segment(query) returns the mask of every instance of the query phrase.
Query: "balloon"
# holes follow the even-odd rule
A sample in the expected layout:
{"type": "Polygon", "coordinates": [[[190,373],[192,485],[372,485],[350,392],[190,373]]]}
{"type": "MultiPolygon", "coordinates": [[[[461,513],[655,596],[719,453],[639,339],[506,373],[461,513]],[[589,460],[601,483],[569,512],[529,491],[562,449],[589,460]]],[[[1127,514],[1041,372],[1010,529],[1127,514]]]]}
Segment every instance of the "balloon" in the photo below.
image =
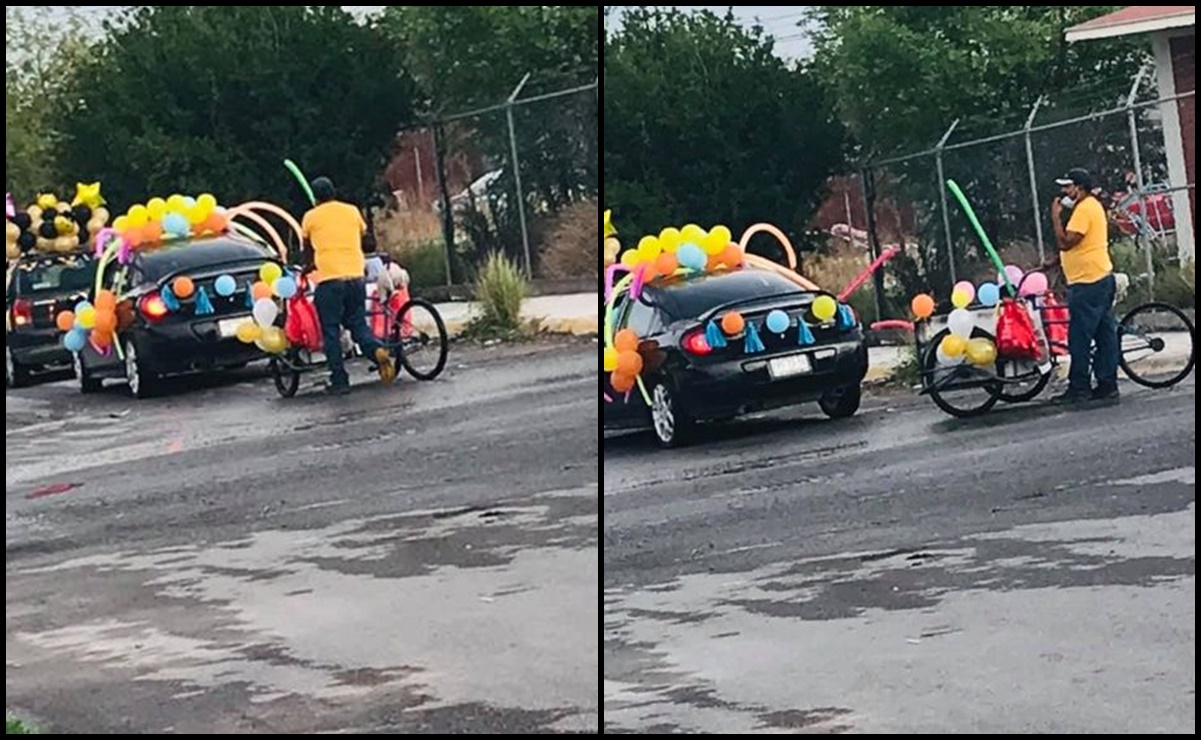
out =
{"type": "Polygon", "coordinates": [[[953,306],[958,309],[966,309],[971,303],[973,295],[962,288],[957,287],[952,293],[951,301],[953,306]]]}
{"type": "Polygon", "coordinates": [[[662,254],[663,250],[662,246],[657,237],[653,236],[645,236],[640,241],[637,248],[637,252],[640,258],[641,262],[652,262],[662,254]]]}
{"type": "Polygon", "coordinates": [[[273,295],[273,291],[271,287],[268,283],[260,281],[254,284],[252,288],[252,295],[255,301],[270,299],[273,295]]]}
{"type": "Polygon", "coordinates": [[[257,341],[258,346],[267,353],[276,355],[284,353],[287,349],[288,345],[286,335],[281,328],[270,326],[263,329],[261,335],[257,341]]]}
{"type": "Polygon", "coordinates": [[[812,313],[817,320],[823,323],[830,321],[837,315],[838,307],[837,303],[834,298],[826,295],[821,295],[812,304],[812,313]]]}
{"type": "Polygon", "coordinates": [[[74,329],[76,322],[76,317],[73,311],[61,311],[56,318],[56,325],[60,332],[69,332],[74,329]]]}
{"type": "Polygon", "coordinates": [[[117,328],[117,317],[114,309],[102,310],[97,310],[95,320],[95,331],[104,334],[111,334],[115,332],[117,328]]]}
{"type": "Polygon", "coordinates": [[[621,264],[632,269],[637,267],[641,261],[641,257],[636,249],[629,249],[624,252],[621,257],[621,264]]]}
{"type": "Polygon", "coordinates": [[[948,327],[951,333],[965,339],[970,339],[975,326],[975,319],[972,313],[964,309],[957,309],[952,311],[948,318],[948,327]]]}
{"type": "Polygon", "coordinates": [[[210,193],[204,193],[197,197],[196,202],[197,207],[201,208],[205,211],[206,216],[213,213],[218,206],[218,202],[216,197],[210,193]]]}
{"type": "Polygon", "coordinates": [[[936,349],[936,357],[939,365],[946,367],[961,365],[964,361],[964,357],[953,357],[944,353],[940,344],[940,346],[936,349]]]}
{"type": "Polygon", "coordinates": [[[274,294],[285,300],[290,299],[296,295],[298,291],[298,285],[294,279],[285,275],[276,280],[273,285],[274,294]]]}
{"type": "Polygon", "coordinates": [[[259,276],[262,282],[271,285],[283,275],[283,271],[279,264],[272,262],[268,262],[263,265],[259,272],[259,276]]]}
{"type": "Polygon", "coordinates": [[[254,307],[253,314],[256,321],[261,327],[271,327],[279,316],[279,309],[275,302],[268,298],[256,300],[254,307]]]}
{"type": "Polygon", "coordinates": [[[788,314],[781,310],[773,310],[767,315],[765,324],[769,332],[777,334],[782,334],[787,331],[791,324],[791,320],[788,314]]]}
{"type": "Polygon", "coordinates": [[[199,226],[203,224],[210,214],[197,205],[193,205],[184,213],[190,225],[195,226],[199,226]]]}
{"type": "Polygon", "coordinates": [[[65,349],[72,353],[77,353],[83,350],[87,343],[87,334],[84,330],[78,329],[73,329],[64,336],[63,343],[65,349]]]}
{"type": "Polygon", "coordinates": [[[128,218],[125,216],[118,216],[113,222],[113,227],[118,233],[123,233],[130,228],[128,218]]]}
{"type": "Polygon", "coordinates": [[[127,214],[127,219],[128,223],[131,228],[140,228],[146,225],[150,220],[150,213],[145,205],[138,204],[131,207],[127,214]]]}
{"type": "Polygon", "coordinates": [[[236,332],[237,339],[244,344],[252,344],[259,340],[262,334],[262,330],[257,324],[252,321],[246,321],[238,326],[236,332]]]}
{"type": "Polygon", "coordinates": [[[721,320],[721,327],[724,333],[728,335],[733,336],[740,334],[745,330],[745,320],[741,314],[737,312],[731,312],[724,315],[721,320]]]}
{"type": "Polygon", "coordinates": [[[624,329],[616,333],[614,341],[614,348],[619,352],[634,351],[638,350],[639,340],[636,334],[632,331],[628,329],[624,329]]]}
{"type": "Polygon", "coordinates": [[[147,210],[152,220],[159,221],[166,215],[168,208],[166,200],[160,197],[156,197],[149,200],[147,204],[147,210]]]}
{"type": "Polygon", "coordinates": [[[680,230],[673,227],[667,227],[660,232],[659,239],[661,246],[665,252],[673,253],[679,249],[683,242],[680,230]]]}
{"type": "Polygon", "coordinates": [[[674,274],[679,267],[679,262],[675,255],[670,253],[665,252],[656,259],[654,266],[657,273],[663,276],[670,276],[674,274]]]}
{"type": "Polygon", "coordinates": [[[1000,300],[1000,288],[996,283],[986,282],[981,285],[977,292],[977,298],[982,306],[989,307],[996,306],[1000,300]]]}
{"type": "Polygon", "coordinates": [[[116,295],[111,290],[102,290],[97,293],[94,305],[98,310],[105,311],[115,310],[117,303],[116,295]]]}
{"type": "Polygon", "coordinates": [[[161,223],[153,221],[142,228],[141,232],[143,244],[155,244],[161,241],[163,237],[163,227],[161,223]]]}
{"type": "Polygon", "coordinates": [[[968,349],[969,341],[960,336],[955,334],[947,334],[940,343],[939,348],[943,355],[952,358],[959,358],[964,356],[968,349]]]}
{"type": "Polygon", "coordinates": [[[635,376],[629,375],[623,375],[619,373],[614,373],[610,379],[610,384],[615,392],[624,394],[630,392],[635,387],[637,380],[635,376]]]}
{"type": "Polygon", "coordinates": [[[707,264],[708,259],[706,253],[695,243],[689,242],[682,245],[677,252],[677,258],[681,267],[694,271],[703,271],[707,264]]]}
{"type": "Polygon", "coordinates": [[[976,298],[976,289],[972,282],[964,280],[955,285],[954,290],[962,290],[970,296],[969,303],[976,298]]]}
{"type": "Polygon", "coordinates": [[[237,291],[237,282],[231,275],[222,275],[214,282],[214,289],[219,296],[228,298],[234,295],[237,291]]]}
{"type": "Polygon", "coordinates": [[[640,354],[636,351],[619,351],[616,372],[623,375],[637,376],[643,370],[643,360],[640,354]]]}
{"type": "Polygon", "coordinates": [[[191,297],[195,291],[195,284],[191,279],[185,276],[182,276],[175,279],[172,285],[172,291],[177,298],[185,300],[191,297]]]}
{"type": "Polygon", "coordinates": [[[90,330],[96,327],[97,311],[93,306],[87,305],[81,310],[76,311],[77,326],[81,329],[90,330]]]}
{"type": "Polygon", "coordinates": [[[101,192],[101,183],[97,182],[88,184],[80,182],[76,186],[76,195],[72,202],[72,206],[86,205],[93,210],[102,206],[105,202],[101,192]]]}
{"type": "Polygon", "coordinates": [[[603,360],[603,368],[604,372],[612,373],[617,367],[619,355],[618,351],[614,348],[608,347],[604,349],[603,360]]]}
{"type": "Polygon", "coordinates": [[[706,235],[705,229],[695,224],[689,224],[682,228],[680,232],[681,236],[682,244],[691,243],[698,245],[698,246],[704,242],[706,235]]]}
{"type": "Polygon", "coordinates": [[[38,195],[36,199],[37,206],[44,211],[56,209],[58,202],[57,197],[51,193],[44,193],[38,195]]]}
{"type": "Polygon", "coordinates": [[[712,228],[705,239],[704,247],[706,252],[713,255],[718,255],[722,253],[733,240],[733,235],[730,229],[723,225],[719,225],[712,228]]]}
{"type": "Polygon", "coordinates": [[[1021,282],[1025,272],[1019,267],[1015,265],[1008,265],[1004,268],[1004,272],[998,274],[998,283],[1005,284],[1006,280],[1016,288],[1021,282]]]}
{"type": "Polygon", "coordinates": [[[162,224],[164,233],[171,237],[185,237],[189,235],[191,230],[191,225],[186,216],[179,212],[172,211],[163,217],[162,224]]]}
{"type": "Polygon", "coordinates": [[[933,297],[927,294],[921,294],[914,297],[911,303],[911,310],[913,315],[919,320],[924,320],[930,318],[933,314],[936,308],[936,303],[933,297]]]}
{"type": "Polygon", "coordinates": [[[719,256],[720,263],[731,269],[739,267],[743,263],[744,254],[740,246],[735,243],[729,243],[719,256]]]}
{"type": "Polygon", "coordinates": [[[1035,296],[1045,294],[1049,289],[1049,282],[1047,276],[1041,272],[1031,272],[1025,276],[1021,284],[1020,293],[1023,296],[1035,296]]]}
{"type": "Polygon", "coordinates": [[[983,337],[970,340],[967,344],[965,351],[967,361],[971,364],[978,367],[982,367],[991,365],[995,363],[997,358],[997,351],[996,347],[992,341],[983,337]]]}
{"type": "Polygon", "coordinates": [[[183,196],[178,194],[174,194],[167,199],[168,210],[178,213],[183,213],[186,209],[186,202],[183,196]]]}
{"type": "Polygon", "coordinates": [[[225,216],[219,213],[213,212],[208,217],[202,225],[202,233],[222,234],[228,229],[228,222],[225,216]]]}

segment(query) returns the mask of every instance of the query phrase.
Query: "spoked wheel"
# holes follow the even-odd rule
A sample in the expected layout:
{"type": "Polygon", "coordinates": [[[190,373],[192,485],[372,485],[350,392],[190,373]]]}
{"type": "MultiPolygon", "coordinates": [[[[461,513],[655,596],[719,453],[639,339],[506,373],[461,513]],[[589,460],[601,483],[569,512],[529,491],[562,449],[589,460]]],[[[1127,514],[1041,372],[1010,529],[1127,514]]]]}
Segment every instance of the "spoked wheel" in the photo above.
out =
{"type": "Polygon", "coordinates": [[[1195,327],[1187,316],[1176,307],[1160,303],[1149,303],[1134,308],[1121,320],[1118,331],[1120,347],[1120,366],[1131,381],[1148,388],[1161,389],[1177,385],[1191,374],[1195,366],[1195,327]]]}
{"type": "MultiPolygon", "coordinates": [[[[975,417],[991,411],[1001,399],[1003,386],[993,373],[964,364],[945,366],[939,363],[937,349],[949,332],[945,330],[934,337],[922,360],[923,386],[939,409],[951,416],[962,419],[975,417]]],[[[977,330],[972,337],[991,338],[986,333],[977,330]]]]}
{"type": "Polygon", "coordinates": [[[1027,403],[1034,400],[1046,389],[1052,378],[1054,370],[1043,372],[1031,363],[1014,363],[1010,361],[999,360],[998,365],[998,370],[1002,377],[1011,377],[1006,373],[1014,373],[1015,379],[1019,373],[1022,378],[1021,382],[1012,381],[1002,384],[999,399],[1002,403],[1012,404],[1027,403]]]}
{"type": "Polygon", "coordinates": [[[428,381],[436,379],[445,369],[449,352],[449,337],[444,320],[433,304],[420,299],[412,299],[397,314],[392,332],[392,348],[397,361],[410,375],[419,380],[428,381]]]}
{"type": "Polygon", "coordinates": [[[293,350],[288,356],[287,360],[281,357],[275,357],[270,360],[269,368],[277,393],[283,398],[294,398],[299,389],[301,380],[301,372],[294,367],[299,358],[293,350]]]}

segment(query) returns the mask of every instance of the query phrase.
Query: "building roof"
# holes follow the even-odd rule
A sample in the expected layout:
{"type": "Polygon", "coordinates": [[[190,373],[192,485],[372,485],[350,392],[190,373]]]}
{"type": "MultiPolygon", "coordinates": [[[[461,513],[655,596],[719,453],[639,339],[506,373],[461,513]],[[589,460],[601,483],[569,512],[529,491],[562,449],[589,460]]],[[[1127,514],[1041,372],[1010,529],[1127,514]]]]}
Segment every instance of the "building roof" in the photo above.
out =
{"type": "Polygon", "coordinates": [[[1195,27],[1195,6],[1130,6],[1123,9],[1091,20],[1068,29],[1066,33],[1067,41],[1072,42],[1116,37],[1191,27],[1195,27]]]}

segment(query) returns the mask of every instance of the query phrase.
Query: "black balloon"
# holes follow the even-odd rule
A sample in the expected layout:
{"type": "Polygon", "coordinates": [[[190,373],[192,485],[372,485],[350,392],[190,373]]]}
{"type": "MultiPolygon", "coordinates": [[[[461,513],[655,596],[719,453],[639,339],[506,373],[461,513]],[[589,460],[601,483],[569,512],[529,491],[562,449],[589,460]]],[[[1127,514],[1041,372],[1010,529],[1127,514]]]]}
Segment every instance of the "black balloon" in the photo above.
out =
{"type": "Polygon", "coordinates": [[[90,207],[85,204],[80,204],[73,209],[73,217],[79,224],[83,225],[92,219],[92,211],[90,207]]]}
{"type": "Polygon", "coordinates": [[[37,243],[37,238],[32,232],[26,231],[21,233],[17,242],[22,252],[28,252],[34,249],[37,243]]]}
{"type": "Polygon", "coordinates": [[[16,224],[21,231],[28,231],[32,225],[32,218],[27,212],[18,212],[12,220],[14,224],[16,224]]]}
{"type": "Polygon", "coordinates": [[[43,220],[38,230],[38,234],[43,238],[50,239],[54,239],[59,236],[53,219],[43,220]]]}

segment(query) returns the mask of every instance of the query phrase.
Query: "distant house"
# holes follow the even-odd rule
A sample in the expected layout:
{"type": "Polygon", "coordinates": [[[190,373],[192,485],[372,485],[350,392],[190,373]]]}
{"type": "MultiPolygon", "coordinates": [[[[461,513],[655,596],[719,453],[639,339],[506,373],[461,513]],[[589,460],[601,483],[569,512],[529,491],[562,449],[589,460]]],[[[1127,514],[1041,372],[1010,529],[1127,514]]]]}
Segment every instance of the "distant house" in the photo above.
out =
{"type": "Polygon", "coordinates": [[[1165,142],[1179,248],[1182,259],[1193,260],[1195,253],[1195,27],[1195,6],[1131,6],[1068,29],[1066,35],[1067,42],[1084,42],[1092,40],[1137,35],[1148,36],[1154,53],[1160,99],[1176,99],[1162,106],[1165,142]],[[1179,216],[1187,211],[1190,215],[1187,219],[1179,216]]]}

